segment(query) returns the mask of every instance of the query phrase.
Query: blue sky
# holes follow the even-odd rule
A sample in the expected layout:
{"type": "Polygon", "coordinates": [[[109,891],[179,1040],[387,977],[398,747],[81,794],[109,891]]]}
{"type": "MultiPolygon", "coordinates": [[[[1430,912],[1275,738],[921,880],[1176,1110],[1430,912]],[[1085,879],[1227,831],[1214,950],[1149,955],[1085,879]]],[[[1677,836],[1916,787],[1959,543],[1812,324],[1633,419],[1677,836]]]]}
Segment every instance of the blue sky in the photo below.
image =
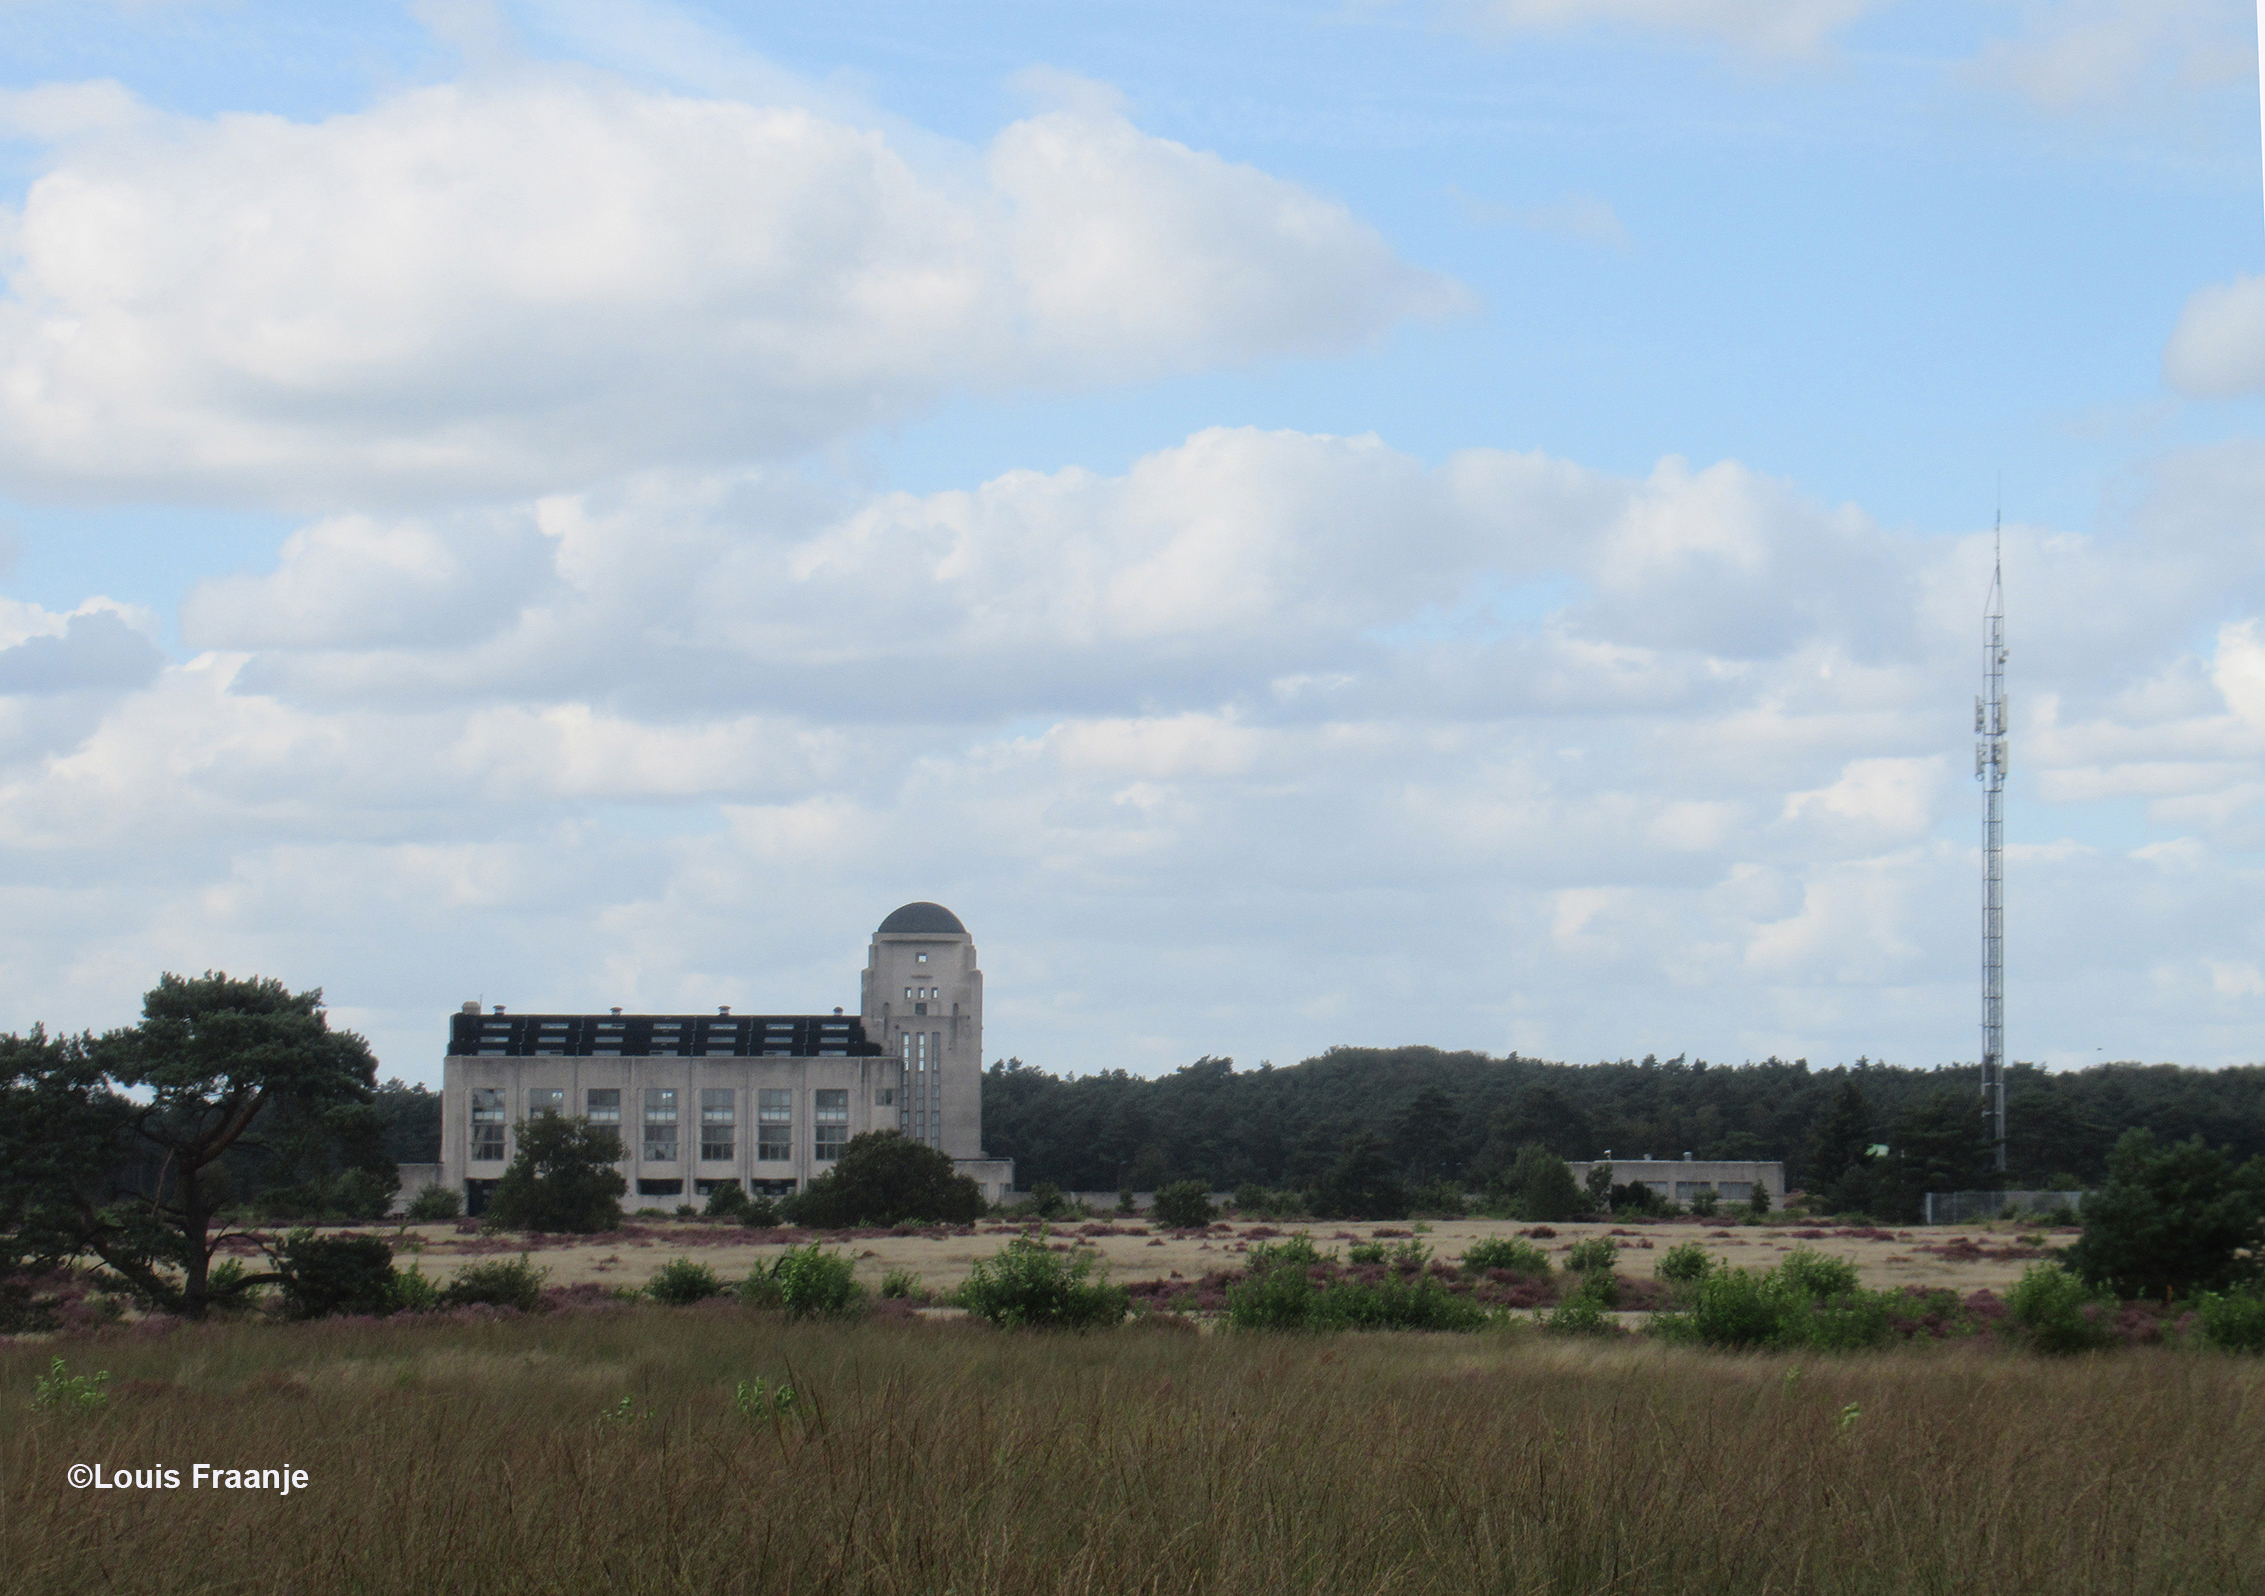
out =
{"type": "Polygon", "coordinates": [[[1356,4],[284,5],[0,4],[0,524],[0,891],[14,900],[2,1025],[120,1023],[159,968],[251,967],[324,988],[397,1074],[430,1078],[453,1004],[826,1007],[846,999],[868,924],[908,897],[952,902],[985,949],[993,1052],[1078,1070],[1415,1041],[1562,1056],[1972,1057],[1976,811],[1966,745],[1988,524],[2002,492],[2016,650],[2008,1041],[2017,1058],[2252,1060],[2265,987],[2256,899],[2265,741],[2258,532],[2265,325],[2255,15],[2222,0],[1955,5],[1899,0],[1485,0],[1356,4]]]}

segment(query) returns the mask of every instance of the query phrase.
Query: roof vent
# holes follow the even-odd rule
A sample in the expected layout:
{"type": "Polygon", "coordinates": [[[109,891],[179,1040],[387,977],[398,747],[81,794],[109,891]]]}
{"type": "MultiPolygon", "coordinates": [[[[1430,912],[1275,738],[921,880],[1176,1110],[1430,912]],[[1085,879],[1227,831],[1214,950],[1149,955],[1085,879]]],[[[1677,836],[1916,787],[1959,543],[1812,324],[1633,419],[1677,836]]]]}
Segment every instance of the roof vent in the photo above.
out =
{"type": "Polygon", "coordinates": [[[729,1016],[730,1012],[730,1008],[728,1005],[718,1006],[718,1016],[729,1016]]]}
{"type": "Polygon", "coordinates": [[[477,1001],[466,1001],[461,1006],[461,1012],[467,1014],[478,1014],[482,1012],[482,1005],[477,1001]]]}

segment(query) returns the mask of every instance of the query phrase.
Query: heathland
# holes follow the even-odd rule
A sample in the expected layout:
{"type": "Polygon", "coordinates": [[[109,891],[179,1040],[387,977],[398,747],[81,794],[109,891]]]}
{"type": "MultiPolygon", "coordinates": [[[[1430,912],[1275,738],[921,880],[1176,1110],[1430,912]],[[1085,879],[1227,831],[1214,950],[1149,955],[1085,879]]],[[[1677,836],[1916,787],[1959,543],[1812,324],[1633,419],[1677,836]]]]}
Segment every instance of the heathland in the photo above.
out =
{"type": "Polygon", "coordinates": [[[1715,1355],[1629,1340],[1547,1337],[1515,1324],[1474,1335],[1197,1335],[1175,1326],[1079,1335],[999,1332],[969,1321],[800,1322],[719,1301],[685,1309],[612,1303],[545,1314],[177,1325],[0,1344],[0,1587],[13,1592],[480,1591],[1012,1593],[1691,1593],[1988,1591],[2001,1596],[2247,1591],[2265,1586],[2265,1362],[2158,1347],[2049,1360],[1978,1341],[1854,1356],[1715,1355]],[[308,1471],[304,1490],[72,1489],[70,1465],[181,1471],[198,1463],[308,1471]],[[101,1405],[30,1412],[22,1398],[57,1355],[111,1376],[101,1405]]]}

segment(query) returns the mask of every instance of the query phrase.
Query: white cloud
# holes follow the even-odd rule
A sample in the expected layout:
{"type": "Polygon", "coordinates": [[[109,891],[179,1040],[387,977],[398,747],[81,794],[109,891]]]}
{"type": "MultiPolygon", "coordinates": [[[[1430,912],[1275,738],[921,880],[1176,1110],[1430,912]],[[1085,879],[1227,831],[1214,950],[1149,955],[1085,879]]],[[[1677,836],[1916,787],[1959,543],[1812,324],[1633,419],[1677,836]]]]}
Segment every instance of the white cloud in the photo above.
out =
{"type": "MultiPolygon", "coordinates": [[[[429,1071],[434,1007],[456,1002],[826,1005],[844,1001],[869,922],[913,896],[951,902],[976,928],[994,984],[994,1047],[1057,1064],[1161,1066],[1207,1050],[1288,1057],[1347,1039],[1587,1050],[1960,1057],[1970,1031],[1975,799],[1963,775],[1988,538],[1901,534],[1729,461],[1617,477],[1539,455],[1475,449],[1432,467],[1375,440],[1217,428],[1111,474],[1014,472],[964,490],[831,505],[777,473],[643,478],[476,516],[327,517],[286,541],[275,571],[210,583],[183,610],[196,659],[90,696],[0,761],[0,899],[54,935],[0,934],[20,1014],[85,1024],[163,966],[275,968],[372,1017],[394,1068],[429,1071]],[[1483,595],[1553,594],[1512,614],[1483,595]]],[[[2246,1055],[2255,873],[2242,858],[2265,821],[2265,598],[2242,505],[2263,462],[2199,454],[2165,462],[2151,507],[2118,539],[2008,529],[2016,619],[2016,796],[2032,833],[2078,803],[2137,801],[2175,847],[2030,846],[2016,858],[2024,1051],[2162,1028],[2167,1004],[2201,1005],[2156,1047],[2203,1060],[2246,1055]],[[2124,949],[2143,942],[2164,978],[2131,985],[2124,949]],[[2238,615],[2200,652],[2186,641],[2230,604],[2238,615]]],[[[0,610],[0,647],[69,635],[69,617],[0,610]]],[[[20,690],[0,710],[37,718],[48,698],[20,690]]]]}
{"type": "Polygon", "coordinates": [[[2118,107],[2142,98],[2166,98],[2205,86],[2236,81],[2255,70],[2255,13],[2238,0],[2029,0],[2020,34],[1989,45],[1973,68],[1981,79],[2012,89],[2042,109],[2059,112],[2118,107]]]}
{"type": "Polygon", "coordinates": [[[1503,32],[1605,25],[1665,31],[1718,39],[1742,48],[1770,55],[1801,56],[1817,53],[1834,33],[1890,0],[1454,0],[1450,12],[1472,27],[1503,32]]]}
{"type": "Polygon", "coordinates": [[[2190,297],[2163,355],[2166,379],[2176,388],[2199,397],[2228,397],[2265,387],[2265,278],[2242,276],[2230,283],[2203,287],[2190,297]]]}
{"type": "Polygon", "coordinates": [[[1462,291],[1404,263],[1343,207],[1267,175],[1141,132],[1091,100],[1011,124],[980,157],[916,165],[881,132],[794,107],[649,92],[590,71],[528,69],[390,95],[363,111],[306,124],[275,116],[159,117],[103,85],[19,95],[4,108],[17,124],[60,141],[5,230],[8,299],[0,302],[0,477],[21,491],[215,496],[321,505],[573,487],[634,466],[776,458],[918,410],[958,387],[1086,386],[1349,347],[1407,317],[1461,309],[1462,291]]]}

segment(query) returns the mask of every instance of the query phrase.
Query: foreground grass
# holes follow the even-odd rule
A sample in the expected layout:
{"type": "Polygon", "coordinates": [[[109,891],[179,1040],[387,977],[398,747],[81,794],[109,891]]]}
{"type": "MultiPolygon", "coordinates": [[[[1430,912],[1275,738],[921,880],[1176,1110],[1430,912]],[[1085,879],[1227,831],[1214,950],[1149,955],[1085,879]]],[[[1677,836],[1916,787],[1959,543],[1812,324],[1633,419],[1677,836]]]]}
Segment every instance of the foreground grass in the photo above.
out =
{"type": "Polygon", "coordinates": [[[1316,1592],[2227,1592],[2265,1589],[2265,1369],[2258,1360],[2147,1350],[2057,1362],[1966,1348],[1800,1361],[1504,1336],[1203,1336],[1143,1330],[1054,1338],[930,1324],[804,1325],[719,1307],[462,1322],[210,1326],[0,1348],[0,1589],[46,1591],[759,1591],[917,1593],[1316,1592]],[[190,1464],[308,1469],[304,1493],[72,1490],[70,1464],[188,1470],[190,1464]],[[32,1380],[58,1352],[78,1371],[109,1369],[113,1398],[93,1413],[31,1413],[32,1380]],[[750,1421],[733,1401],[737,1381],[790,1377],[821,1418],[750,1421]]]}

